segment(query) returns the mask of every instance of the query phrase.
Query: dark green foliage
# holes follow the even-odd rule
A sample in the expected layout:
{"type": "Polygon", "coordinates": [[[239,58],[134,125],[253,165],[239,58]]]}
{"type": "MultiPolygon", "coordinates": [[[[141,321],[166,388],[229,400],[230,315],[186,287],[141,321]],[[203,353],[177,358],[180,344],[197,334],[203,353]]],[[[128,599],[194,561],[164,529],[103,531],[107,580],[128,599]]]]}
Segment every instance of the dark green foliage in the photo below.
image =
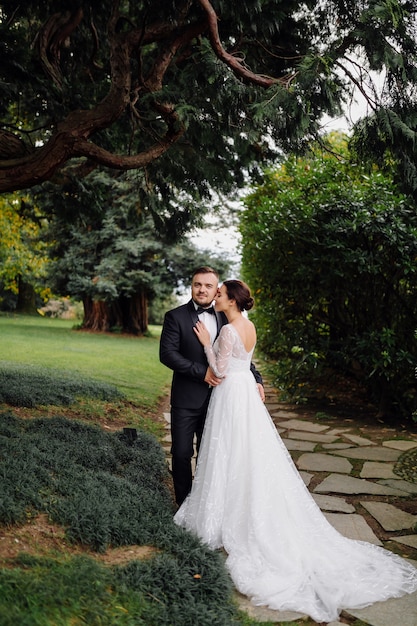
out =
{"type": "Polygon", "coordinates": [[[225,598],[230,597],[231,589],[230,581],[224,569],[220,555],[207,551],[202,559],[202,552],[196,547],[191,559],[186,551],[178,551],[176,555],[164,553],[148,561],[142,562],[135,561],[121,568],[116,574],[118,584],[129,593],[134,590],[154,599],[155,603],[152,607],[152,611],[158,608],[156,620],[150,615],[146,615],[146,623],[152,626],[176,624],[183,626],[193,626],[197,624],[218,625],[228,625],[237,624],[236,615],[233,605],[225,603],[225,598]]]}
{"type": "MultiPolygon", "coordinates": [[[[117,314],[125,301],[143,293],[148,301],[169,296],[177,288],[190,278],[195,267],[211,263],[220,272],[229,268],[228,261],[211,252],[195,248],[184,236],[187,231],[202,224],[202,216],[206,213],[206,209],[198,211],[198,203],[194,202],[192,210],[184,209],[185,202],[177,203],[177,189],[164,198],[164,209],[158,213],[149,206],[149,199],[142,193],[139,175],[128,174],[113,176],[103,170],[92,174],[88,179],[67,184],[64,197],[61,189],[51,185],[34,196],[50,219],[47,237],[52,241],[52,248],[48,279],[55,293],[68,294],[84,302],[88,299],[115,305],[113,318],[117,319],[117,314]],[[176,220],[176,213],[183,216],[176,220]]],[[[128,331],[130,326],[126,323],[123,329],[128,331]]]]}
{"type": "Polygon", "coordinates": [[[392,181],[376,169],[369,173],[356,165],[316,152],[308,159],[288,159],[280,169],[268,175],[266,183],[247,198],[241,224],[244,249],[243,260],[244,274],[254,289],[258,306],[255,315],[259,331],[260,346],[268,355],[280,361],[286,382],[296,392],[325,365],[359,378],[368,388],[382,416],[399,415],[410,417],[417,408],[417,390],[414,367],[417,362],[417,342],[415,336],[417,309],[417,219],[412,200],[400,193],[392,181]]]}
{"type": "MultiPolygon", "coordinates": [[[[351,149],[355,154],[357,159],[371,166],[375,163],[383,170],[387,171],[390,175],[394,171],[395,181],[399,187],[417,199],[417,156],[416,151],[417,115],[415,106],[404,106],[402,102],[397,103],[392,109],[382,108],[373,115],[358,122],[355,127],[351,143],[351,149]]],[[[397,98],[402,98],[402,94],[397,94],[397,98]]],[[[396,94],[396,89],[391,92],[396,94]]]]}
{"type": "Polygon", "coordinates": [[[40,419],[20,422],[8,414],[2,414],[0,424],[0,432],[2,455],[0,459],[0,473],[4,478],[0,487],[2,493],[0,521],[4,523],[18,523],[40,511],[48,512],[52,519],[66,527],[68,537],[102,551],[109,545],[153,542],[160,531],[161,523],[170,520],[170,500],[166,485],[167,473],[163,452],[153,436],[140,432],[136,441],[130,444],[122,433],[115,434],[105,433],[96,427],[60,418],[40,419]]]}
{"type": "Polygon", "coordinates": [[[2,362],[0,366],[0,403],[5,403],[13,406],[32,407],[43,405],[70,405],[79,397],[87,397],[102,400],[113,400],[124,397],[122,393],[113,385],[82,377],[78,377],[72,372],[68,374],[56,370],[2,362]]]}
{"type": "Polygon", "coordinates": [[[162,449],[153,437],[141,432],[133,443],[122,433],[105,433],[99,428],[60,418],[21,420],[9,413],[2,413],[0,421],[0,523],[18,524],[41,512],[46,512],[52,520],[65,526],[68,538],[100,552],[106,548],[134,544],[155,546],[156,553],[142,561],[133,561],[120,567],[106,568],[87,558],[56,560],[22,556],[16,560],[14,569],[0,570],[0,621],[3,626],[69,623],[74,618],[93,625],[193,626],[231,625],[237,623],[236,611],[231,599],[232,585],[225,569],[222,555],[203,546],[197,539],[174,524],[171,498],[167,488],[167,470],[162,449]]]}
{"type": "Polygon", "coordinates": [[[197,626],[231,626],[238,623],[236,610],[231,601],[231,586],[218,554],[206,551],[200,546],[199,554],[195,554],[194,568],[182,559],[167,553],[119,567],[106,567],[97,563],[92,558],[78,557],[60,562],[52,559],[31,557],[23,555],[16,560],[14,570],[0,570],[0,621],[3,626],[44,626],[48,624],[64,624],[81,622],[93,626],[197,626]],[[202,573],[200,579],[193,577],[198,572],[202,573]]]}
{"type": "Polygon", "coordinates": [[[62,563],[49,559],[41,559],[23,555],[16,563],[17,567],[0,571],[0,620],[3,626],[43,626],[47,624],[59,624],[70,623],[71,617],[75,616],[85,623],[95,625],[120,623],[129,625],[129,621],[112,621],[123,616],[123,612],[117,610],[117,604],[123,599],[111,589],[112,576],[110,571],[89,559],[81,557],[62,563]]]}
{"type": "MultiPolygon", "coordinates": [[[[258,162],[267,160],[272,152],[264,135],[270,134],[279,148],[299,147],[319,131],[323,114],[335,115],[350,98],[353,86],[358,83],[374,108],[375,95],[368,84],[368,69],[386,74],[386,85],[378,105],[390,106],[399,115],[414,105],[416,80],[415,13],[411,0],[398,0],[366,2],[263,0],[234,3],[222,0],[213,0],[212,5],[218,19],[219,38],[225,51],[240,67],[235,71],[214,51],[203,7],[196,1],[184,3],[139,0],[125,3],[84,0],[79,21],[67,21],[76,7],[70,0],[54,0],[48,3],[29,0],[19,5],[9,0],[3,2],[0,23],[1,68],[0,109],[4,129],[12,132],[16,146],[9,139],[10,167],[2,188],[25,188],[39,181],[29,170],[24,180],[17,180],[25,166],[33,171],[33,162],[24,153],[42,145],[53,164],[41,180],[50,179],[63,162],[57,164],[48,146],[65,139],[65,155],[57,149],[58,156],[74,165],[75,157],[84,157],[122,169],[132,167],[133,157],[166,140],[166,132],[170,131],[169,149],[145,164],[147,178],[140,184],[153,209],[163,216],[166,200],[173,208],[173,188],[206,201],[212,189],[229,192],[243,183],[247,172],[259,173],[258,162]],[[50,25],[52,15],[65,20],[64,37],[50,25]],[[121,63],[117,56],[128,41],[128,63],[121,63]],[[169,106],[169,113],[161,114],[161,105],[169,106]]],[[[186,200],[183,213],[179,210],[172,216],[171,227],[179,226],[190,208],[186,200]]],[[[403,124],[415,133],[412,119],[404,115],[403,124]]]]}

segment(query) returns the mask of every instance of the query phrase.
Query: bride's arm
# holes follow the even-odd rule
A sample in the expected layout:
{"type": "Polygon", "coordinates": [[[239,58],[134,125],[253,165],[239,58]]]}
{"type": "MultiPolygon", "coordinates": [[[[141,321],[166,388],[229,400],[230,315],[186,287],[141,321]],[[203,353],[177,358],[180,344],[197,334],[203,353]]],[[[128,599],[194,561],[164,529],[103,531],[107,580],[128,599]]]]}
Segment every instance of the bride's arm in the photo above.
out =
{"type": "Polygon", "coordinates": [[[225,377],[226,373],[232,353],[233,343],[233,334],[230,330],[227,325],[222,327],[217,341],[218,343],[216,352],[212,349],[210,336],[206,327],[202,322],[197,322],[194,330],[200,342],[203,346],[206,354],[209,365],[217,377],[221,378],[225,377]]]}

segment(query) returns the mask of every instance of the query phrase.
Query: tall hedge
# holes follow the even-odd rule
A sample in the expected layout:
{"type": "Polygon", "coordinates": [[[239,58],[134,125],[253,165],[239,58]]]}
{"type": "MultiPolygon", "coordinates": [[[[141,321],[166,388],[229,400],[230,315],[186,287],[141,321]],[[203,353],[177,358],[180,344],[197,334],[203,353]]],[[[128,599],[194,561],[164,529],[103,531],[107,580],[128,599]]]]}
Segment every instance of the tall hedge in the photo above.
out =
{"type": "Polygon", "coordinates": [[[415,335],[417,312],[417,212],[410,199],[400,193],[389,178],[376,169],[367,171],[349,161],[344,144],[332,145],[344,151],[345,158],[316,150],[307,158],[289,157],[278,169],[266,173],[265,181],[246,197],[240,224],[243,251],[242,274],[254,290],[257,304],[255,314],[261,350],[280,363],[279,368],[287,388],[295,387],[318,371],[319,366],[328,366],[354,375],[366,384],[382,415],[416,416],[417,406],[416,383],[414,368],[417,363],[417,343],[415,335]]]}

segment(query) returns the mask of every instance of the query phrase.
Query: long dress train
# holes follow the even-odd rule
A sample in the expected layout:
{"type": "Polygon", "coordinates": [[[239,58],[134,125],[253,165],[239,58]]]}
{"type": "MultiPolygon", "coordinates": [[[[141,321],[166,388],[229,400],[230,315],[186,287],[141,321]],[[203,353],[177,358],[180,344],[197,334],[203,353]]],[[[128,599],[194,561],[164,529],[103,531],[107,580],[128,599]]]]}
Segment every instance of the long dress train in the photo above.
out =
{"type": "Polygon", "coordinates": [[[227,553],[226,565],[237,589],[251,598],[253,603],[279,610],[290,610],[307,614],[320,623],[336,620],[342,609],[362,608],[372,603],[414,592],[417,588],[417,570],[405,560],[381,548],[368,543],[345,538],[330,525],[310,494],[279,435],[261,399],[255,381],[249,369],[253,350],[248,354],[235,327],[229,324],[222,328],[214,347],[206,349],[210,366],[225,379],[212,392],[192,490],[174,517],[176,523],[194,533],[213,549],[223,547],[227,553]]]}

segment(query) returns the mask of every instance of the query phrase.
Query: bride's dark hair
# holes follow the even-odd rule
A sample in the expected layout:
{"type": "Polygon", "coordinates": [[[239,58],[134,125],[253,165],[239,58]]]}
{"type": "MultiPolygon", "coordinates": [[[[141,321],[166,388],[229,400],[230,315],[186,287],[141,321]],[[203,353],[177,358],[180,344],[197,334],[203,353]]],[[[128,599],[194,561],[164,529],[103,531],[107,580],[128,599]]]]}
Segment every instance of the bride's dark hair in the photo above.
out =
{"type": "Polygon", "coordinates": [[[223,281],[223,284],[226,288],[227,295],[229,299],[234,299],[240,311],[246,310],[250,310],[254,305],[254,300],[251,295],[249,287],[242,281],[235,279],[223,281]]]}

